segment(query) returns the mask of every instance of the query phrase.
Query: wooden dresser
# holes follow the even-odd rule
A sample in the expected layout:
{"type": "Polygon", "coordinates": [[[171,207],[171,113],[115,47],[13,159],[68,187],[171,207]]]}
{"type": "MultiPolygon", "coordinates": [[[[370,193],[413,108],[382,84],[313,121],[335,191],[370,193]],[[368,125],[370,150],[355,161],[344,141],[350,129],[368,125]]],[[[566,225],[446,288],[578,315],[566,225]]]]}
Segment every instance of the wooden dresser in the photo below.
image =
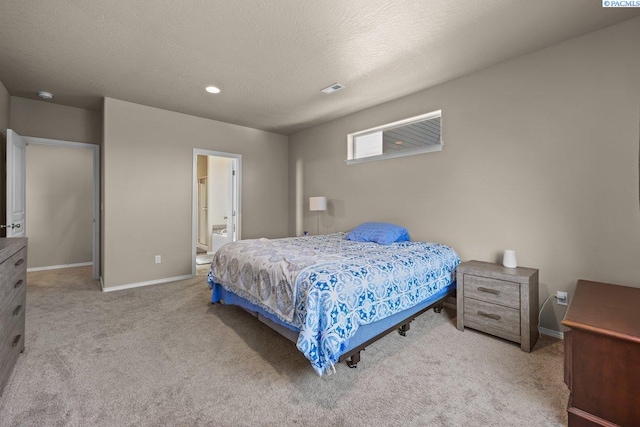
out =
{"type": "Polygon", "coordinates": [[[4,388],[19,355],[24,349],[25,323],[26,295],[27,242],[27,238],[0,238],[0,395],[4,388]]]}
{"type": "Polygon", "coordinates": [[[570,391],[568,414],[569,426],[640,426],[640,289],[583,280],[579,280],[574,294],[562,324],[570,329],[565,332],[565,381],[570,391]]]}
{"type": "Polygon", "coordinates": [[[523,351],[530,352],[535,345],[539,336],[537,327],[538,319],[538,270],[524,267],[508,268],[498,264],[478,261],[468,261],[460,264],[457,268],[457,328],[463,331],[465,326],[485,332],[520,344],[523,351]]]}

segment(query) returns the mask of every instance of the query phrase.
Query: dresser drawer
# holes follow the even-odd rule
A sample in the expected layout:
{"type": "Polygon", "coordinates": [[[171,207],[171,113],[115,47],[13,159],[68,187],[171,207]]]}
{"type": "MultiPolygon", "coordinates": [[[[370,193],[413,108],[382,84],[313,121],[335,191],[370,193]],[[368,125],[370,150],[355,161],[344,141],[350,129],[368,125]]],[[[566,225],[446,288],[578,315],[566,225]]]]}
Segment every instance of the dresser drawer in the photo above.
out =
{"type": "Polygon", "coordinates": [[[510,307],[516,309],[520,309],[520,287],[518,283],[467,274],[464,274],[464,296],[478,300],[501,305],[506,307],[510,307]]]}
{"type": "Polygon", "coordinates": [[[2,343],[9,339],[11,334],[14,333],[19,324],[24,324],[24,320],[26,307],[26,295],[24,292],[16,294],[12,300],[8,303],[6,308],[0,312],[0,343],[2,343]]]}
{"type": "Polygon", "coordinates": [[[27,244],[27,238],[0,238],[0,377],[0,392],[1,394],[8,380],[12,370],[20,354],[24,349],[25,327],[26,290],[27,244]]]}
{"type": "MultiPolygon", "coordinates": [[[[4,278],[13,277],[17,272],[22,271],[26,272],[27,262],[27,248],[25,247],[20,250],[0,264],[0,281],[4,282],[4,278]]],[[[2,285],[0,282],[0,286],[2,285]]]]}
{"type": "Polygon", "coordinates": [[[6,333],[1,345],[8,347],[11,347],[15,340],[16,336],[21,336],[21,338],[24,338],[25,330],[25,312],[23,308],[19,314],[11,318],[11,322],[9,322],[9,326],[6,330],[6,333]]]}
{"type": "Polygon", "coordinates": [[[20,295],[26,294],[26,271],[15,271],[13,277],[2,277],[0,280],[0,313],[7,309],[13,299],[20,295]]]}
{"type": "Polygon", "coordinates": [[[25,330],[24,315],[21,320],[14,328],[9,338],[6,339],[0,343],[0,393],[1,393],[20,354],[24,348],[24,328],[25,330]]]}
{"type": "Polygon", "coordinates": [[[473,324],[477,329],[482,330],[482,326],[485,326],[506,332],[512,335],[520,336],[520,311],[515,309],[510,308],[465,297],[464,300],[464,315],[465,321],[469,320],[469,325],[473,324]]]}

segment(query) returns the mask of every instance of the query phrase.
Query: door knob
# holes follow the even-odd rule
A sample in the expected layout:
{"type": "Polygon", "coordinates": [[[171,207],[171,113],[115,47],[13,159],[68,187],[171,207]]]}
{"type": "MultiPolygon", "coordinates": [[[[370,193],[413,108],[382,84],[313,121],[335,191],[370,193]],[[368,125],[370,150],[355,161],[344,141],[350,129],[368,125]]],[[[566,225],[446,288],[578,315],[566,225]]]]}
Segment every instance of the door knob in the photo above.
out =
{"type": "Polygon", "coordinates": [[[10,229],[19,228],[22,226],[19,224],[2,224],[4,225],[0,225],[0,228],[5,228],[10,229]]]}

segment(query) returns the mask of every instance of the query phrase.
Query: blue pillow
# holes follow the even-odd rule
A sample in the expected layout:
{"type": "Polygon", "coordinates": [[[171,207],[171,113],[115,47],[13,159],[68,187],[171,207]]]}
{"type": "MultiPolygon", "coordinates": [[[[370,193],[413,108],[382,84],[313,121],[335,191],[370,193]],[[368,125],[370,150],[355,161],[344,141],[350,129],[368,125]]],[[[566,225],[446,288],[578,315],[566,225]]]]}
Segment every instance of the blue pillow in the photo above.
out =
{"type": "Polygon", "coordinates": [[[360,225],[349,232],[345,238],[348,240],[363,242],[374,242],[382,245],[386,245],[397,242],[410,241],[410,237],[407,229],[403,227],[393,224],[377,222],[368,222],[360,225]]]}

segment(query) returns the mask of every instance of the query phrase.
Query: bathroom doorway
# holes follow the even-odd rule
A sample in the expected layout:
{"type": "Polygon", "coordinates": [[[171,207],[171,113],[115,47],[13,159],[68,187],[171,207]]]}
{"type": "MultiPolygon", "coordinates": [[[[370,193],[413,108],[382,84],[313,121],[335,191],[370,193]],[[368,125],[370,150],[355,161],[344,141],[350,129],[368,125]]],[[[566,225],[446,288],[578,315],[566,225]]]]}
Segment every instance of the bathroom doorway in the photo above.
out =
{"type": "Polygon", "coordinates": [[[194,149],[193,160],[193,194],[192,207],[193,211],[192,244],[192,253],[193,261],[192,274],[205,268],[210,264],[216,251],[224,244],[238,240],[240,236],[241,166],[241,155],[198,149],[194,149]]]}

